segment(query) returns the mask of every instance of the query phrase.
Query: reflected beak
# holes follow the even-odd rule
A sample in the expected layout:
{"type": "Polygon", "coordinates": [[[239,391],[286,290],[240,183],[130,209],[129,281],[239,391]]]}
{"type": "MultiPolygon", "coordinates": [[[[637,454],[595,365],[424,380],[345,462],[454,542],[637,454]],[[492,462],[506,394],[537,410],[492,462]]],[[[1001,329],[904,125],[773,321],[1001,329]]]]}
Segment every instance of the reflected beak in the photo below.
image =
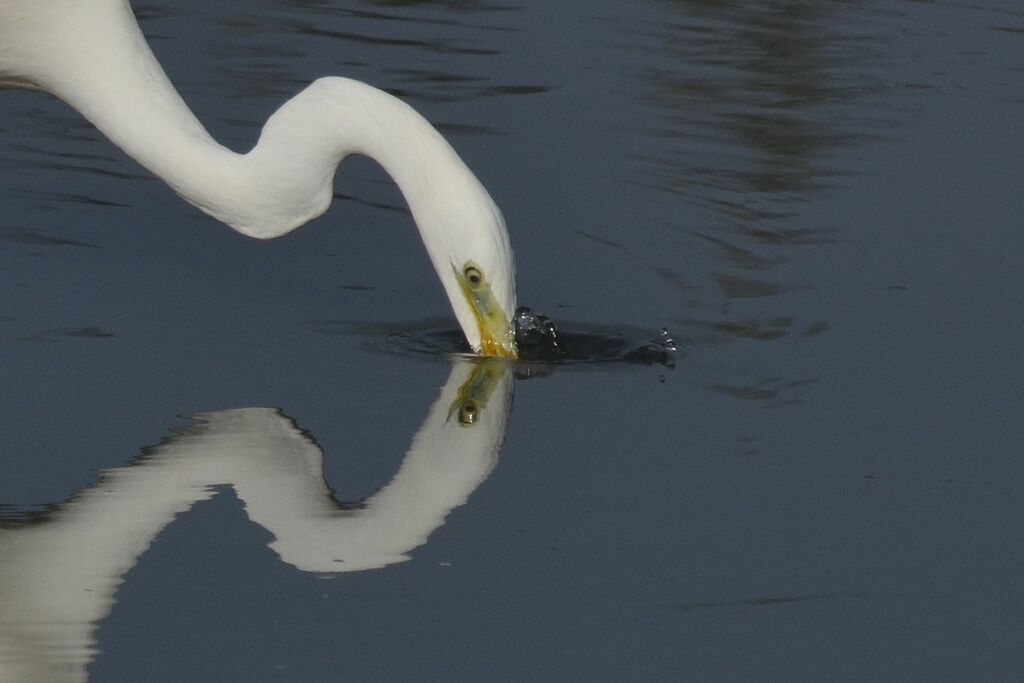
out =
{"type": "Polygon", "coordinates": [[[508,370],[507,365],[495,360],[485,359],[475,362],[470,374],[460,387],[456,398],[449,407],[448,420],[455,414],[460,425],[464,427],[470,427],[477,423],[485,409],[490,398],[498,384],[508,370]]]}
{"type": "Polygon", "coordinates": [[[510,317],[502,309],[487,282],[471,284],[459,270],[453,267],[454,273],[463,294],[472,312],[480,334],[480,355],[515,360],[518,356],[515,341],[515,336],[510,317]]]}

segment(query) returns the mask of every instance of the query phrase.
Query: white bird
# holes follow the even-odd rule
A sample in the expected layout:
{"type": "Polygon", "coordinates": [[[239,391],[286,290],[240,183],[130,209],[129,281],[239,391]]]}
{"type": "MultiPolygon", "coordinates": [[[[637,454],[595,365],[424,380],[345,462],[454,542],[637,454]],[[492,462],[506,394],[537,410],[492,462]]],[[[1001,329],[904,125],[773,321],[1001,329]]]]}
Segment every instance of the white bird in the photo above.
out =
{"type": "Polygon", "coordinates": [[[517,350],[509,316],[515,308],[514,260],[503,216],[483,186],[436,129],[404,102],[360,81],[335,77],[319,78],[275,112],[266,123],[253,149],[241,155],[218,144],[198,121],[169,80],[147,44],[127,0],[0,0],[0,86],[32,88],[49,92],[75,108],[114,143],[196,207],[245,235],[261,239],[280,237],[324,213],[332,202],[335,169],[349,154],[363,154],[377,161],[395,181],[407,202],[428,253],[469,344],[478,354],[514,358],[517,350]]]}

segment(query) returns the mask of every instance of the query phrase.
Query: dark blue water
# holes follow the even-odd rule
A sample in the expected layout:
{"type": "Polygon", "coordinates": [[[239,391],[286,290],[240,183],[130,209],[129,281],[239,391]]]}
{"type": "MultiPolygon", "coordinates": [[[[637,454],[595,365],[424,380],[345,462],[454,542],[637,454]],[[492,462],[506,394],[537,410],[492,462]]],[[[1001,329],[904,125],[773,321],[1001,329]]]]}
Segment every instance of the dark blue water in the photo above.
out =
{"type": "Polygon", "coordinates": [[[215,137],[239,151],[251,145],[268,115],[309,80],[329,73],[357,77],[401,95],[443,129],[504,210],[517,256],[520,301],[555,319],[563,331],[652,340],[666,326],[681,346],[673,364],[582,363],[480,372],[444,351],[454,320],[396,190],[372,162],[346,161],[329,214],[290,236],[267,243],[247,239],[203,216],[121,154],[64,104],[37,92],[0,92],[0,504],[0,670],[7,680],[181,681],[352,680],[1017,680],[1024,668],[1021,442],[1024,438],[1024,231],[1024,12],[1016,2],[591,2],[585,3],[197,2],[135,2],[144,30],[169,74],[215,137]]]}

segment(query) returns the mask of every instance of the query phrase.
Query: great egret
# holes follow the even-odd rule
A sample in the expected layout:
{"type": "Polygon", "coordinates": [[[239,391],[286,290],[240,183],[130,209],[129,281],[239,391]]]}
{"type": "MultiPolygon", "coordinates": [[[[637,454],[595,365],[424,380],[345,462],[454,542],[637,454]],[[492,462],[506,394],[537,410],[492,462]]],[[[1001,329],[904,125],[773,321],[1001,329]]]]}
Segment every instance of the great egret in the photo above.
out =
{"type": "Polygon", "coordinates": [[[514,358],[517,351],[509,317],[515,308],[514,261],[503,217],[484,187],[435,128],[404,102],[364,83],[340,77],[321,77],[271,115],[252,150],[240,155],[218,144],[198,121],[168,79],[145,40],[127,0],[0,0],[0,86],[34,88],[52,93],[80,112],[114,143],[198,208],[247,236],[263,239],[280,237],[324,213],[332,200],[335,169],[348,154],[363,154],[377,161],[397,184],[406,199],[425,246],[469,344],[480,354],[514,358]]]}

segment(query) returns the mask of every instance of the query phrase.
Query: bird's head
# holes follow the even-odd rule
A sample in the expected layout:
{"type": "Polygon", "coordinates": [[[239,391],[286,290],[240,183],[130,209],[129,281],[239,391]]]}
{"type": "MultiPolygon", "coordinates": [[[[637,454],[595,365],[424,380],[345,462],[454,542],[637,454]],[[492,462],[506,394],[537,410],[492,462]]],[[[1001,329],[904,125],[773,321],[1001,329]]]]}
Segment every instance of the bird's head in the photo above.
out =
{"type": "Polygon", "coordinates": [[[514,332],[511,320],[516,304],[514,259],[503,217],[487,193],[469,174],[471,188],[459,188],[450,202],[434,201],[435,209],[421,226],[424,243],[448,297],[456,317],[469,344],[475,352],[485,356],[513,359],[517,357],[514,332]]]}
{"type": "MultiPolygon", "coordinates": [[[[323,107],[311,106],[319,122],[324,106],[331,114],[334,150],[328,145],[322,177],[328,179],[326,197],[330,197],[330,172],[337,157],[359,152],[377,161],[395,181],[406,200],[427,251],[469,345],[480,355],[515,359],[517,354],[511,318],[516,306],[514,259],[504,219],[490,195],[438,130],[408,104],[374,87],[348,79],[327,78],[318,80],[299,96],[326,103],[323,107]]],[[[313,129],[311,125],[302,125],[301,130],[313,129]]],[[[316,150],[325,149],[317,142],[316,150]]]]}
{"type": "Polygon", "coordinates": [[[471,347],[478,353],[484,356],[515,359],[517,355],[514,331],[508,311],[515,311],[514,285],[511,281],[511,261],[504,263],[495,261],[491,267],[480,266],[477,261],[471,259],[463,262],[461,269],[453,263],[452,271],[461,296],[451,297],[453,309],[471,347]]]}

